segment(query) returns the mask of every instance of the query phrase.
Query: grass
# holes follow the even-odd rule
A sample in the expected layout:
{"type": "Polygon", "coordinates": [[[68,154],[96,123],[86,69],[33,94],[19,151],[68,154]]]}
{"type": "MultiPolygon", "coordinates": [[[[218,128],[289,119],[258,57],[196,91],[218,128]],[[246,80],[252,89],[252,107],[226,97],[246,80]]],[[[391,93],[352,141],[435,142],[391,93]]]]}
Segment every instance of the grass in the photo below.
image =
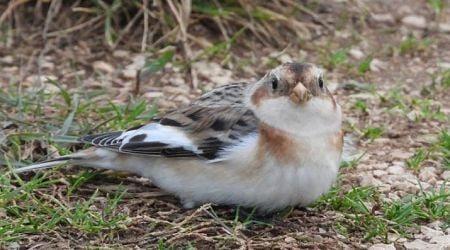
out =
{"type": "MultiPolygon", "coordinates": [[[[84,232],[90,234],[94,234],[105,231],[113,231],[126,229],[126,216],[115,210],[122,198],[123,190],[110,195],[106,194],[107,200],[105,204],[101,204],[97,202],[98,189],[86,200],[71,201],[70,192],[65,195],[61,193],[56,197],[35,191],[41,190],[42,191],[53,186],[63,184],[60,179],[51,179],[46,174],[38,175],[26,181],[14,174],[9,173],[1,175],[0,184],[3,188],[0,191],[0,203],[6,218],[3,218],[0,223],[0,245],[15,242],[22,239],[26,234],[49,233],[56,229],[74,230],[84,232]]],[[[83,175],[76,177],[74,183],[78,183],[83,175]]],[[[69,189],[77,188],[69,184],[69,189]]]]}
{"type": "MultiPolygon", "coordinates": [[[[24,91],[13,86],[0,90],[0,97],[3,101],[1,107],[3,111],[0,115],[2,120],[11,121],[10,128],[20,128],[20,133],[14,130],[3,130],[7,133],[2,138],[1,157],[0,161],[10,169],[22,165],[29,164],[29,160],[40,161],[52,154],[68,154],[73,149],[80,147],[75,144],[77,135],[104,130],[117,130],[140,124],[154,116],[158,111],[155,105],[150,105],[141,99],[131,99],[127,104],[116,104],[106,99],[92,102],[93,97],[100,97],[103,93],[88,93],[80,89],[64,89],[56,82],[51,82],[59,87],[59,92],[47,93],[44,89],[28,90],[24,91]],[[93,122],[92,119],[103,121],[99,123],[93,122]]],[[[57,230],[79,231],[91,236],[106,232],[107,237],[114,237],[115,233],[125,230],[127,226],[127,216],[115,209],[122,200],[125,190],[118,187],[117,192],[102,194],[101,200],[97,189],[87,196],[78,197],[78,189],[85,183],[94,179],[96,174],[90,171],[82,172],[77,175],[63,178],[56,178],[52,172],[36,175],[31,178],[24,178],[3,169],[0,178],[0,213],[4,214],[0,223],[0,245],[13,243],[22,240],[29,234],[50,233],[57,230]],[[57,187],[58,191],[56,197],[47,192],[57,187]]]]}
{"type": "Polygon", "coordinates": [[[382,136],[384,132],[384,129],[381,127],[367,127],[369,128],[365,128],[362,132],[363,132],[363,137],[364,137],[373,141],[374,140],[382,136]]]}
{"type": "Polygon", "coordinates": [[[436,14],[440,14],[443,11],[445,6],[443,0],[429,0],[427,1],[430,6],[436,14]]]}
{"type": "Polygon", "coordinates": [[[422,164],[429,156],[429,152],[426,151],[422,149],[417,150],[412,157],[406,161],[408,167],[414,170],[418,170],[422,165],[422,164]]]}
{"type": "Polygon", "coordinates": [[[450,170],[450,134],[448,129],[443,129],[440,134],[438,138],[438,140],[436,146],[432,147],[432,151],[433,150],[438,153],[438,159],[441,158],[442,160],[443,166],[448,170],[450,170]]]}
{"type": "Polygon", "coordinates": [[[335,223],[336,230],[345,236],[357,233],[363,235],[363,241],[367,241],[375,237],[382,238],[384,242],[389,243],[388,234],[394,233],[401,237],[405,237],[411,234],[418,223],[439,220],[444,220],[444,227],[450,227],[450,192],[444,183],[437,191],[422,192],[417,196],[407,196],[402,199],[394,201],[382,200],[384,195],[379,192],[376,187],[353,187],[347,190],[340,186],[336,187],[313,205],[322,209],[331,209],[341,214],[343,217],[335,223]]]}
{"type": "Polygon", "coordinates": [[[425,161],[432,159],[436,160],[440,160],[444,169],[450,169],[450,135],[447,129],[443,129],[430,146],[418,149],[410,158],[406,160],[407,166],[413,170],[419,170],[425,161]]]}
{"type": "Polygon", "coordinates": [[[367,101],[364,99],[360,99],[359,97],[354,103],[352,108],[356,111],[360,112],[364,114],[367,114],[368,110],[367,101]]]}
{"type": "Polygon", "coordinates": [[[401,42],[399,48],[400,54],[413,54],[422,53],[426,51],[430,46],[432,43],[430,40],[426,39],[419,39],[414,36],[410,34],[401,42]]]}
{"type": "Polygon", "coordinates": [[[370,65],[373,59],[373,57],[369,55],[362,60],[361,61],[358,66],[358,71],[360,74],[364,74],[370,70],[370,65]]]}
{"type": "Polygon", "coordinates": [[[430,93],[436,93],[439,91],[444,91],[444,90],[435,88],[435,89],[429,88],[429,94],[426,96],[415,96],[407,95],[401,85],[397,85],[388,91],[386,94],[382,95],[377,94],[381,101],[382,105],[386,107],[385,111],[394,115],[402,115],[417,123],[425,121],[435,120],[440,121],[448,121],[448,116],[441,111],[441,103],[437,102],[432,99],[432,95],[430,93]]]}
{"type": "Polygon", "coordinates": [[[445,88],[449,88],[450,86],[450,70],[445,70],[443,71],[442,71],[440,75],[441,77],[440,84],[445,88]]]}
{"type": "Polygon", "coordinates": [[[349,49],[347,48],[342,48],[330,53],[330,52],[326,50],[322,51],[322,54],[321,65],[326,68],[330,70],[336,67],[346,65],[349,59],[348,53],[349,49]]]}

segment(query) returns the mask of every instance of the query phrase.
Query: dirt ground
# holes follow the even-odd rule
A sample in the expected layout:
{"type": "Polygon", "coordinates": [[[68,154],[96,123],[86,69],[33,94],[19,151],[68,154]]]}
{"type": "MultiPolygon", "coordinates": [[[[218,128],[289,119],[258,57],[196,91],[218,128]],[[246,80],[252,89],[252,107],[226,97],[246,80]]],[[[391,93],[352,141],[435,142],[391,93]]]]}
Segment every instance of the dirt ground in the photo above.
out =
{"type": "MultiPolygon", "coordinates": [[[[325,68],[327,83],[337,98],[345,115],[344,127],[355,148],[352,152],[359,161],[356,167],[342,167],[339,183],[343,191],[354,187],[377,186],[382,200],[393,201],[428,190],[449,189],[450,170],[437,158],[426,158],[416,170],[407,163],[419,149],[432,147],[437,135],[449,127],[450,99],[450,88],[439,86],[450,70],[450,1],[444,1],[446,8],[437,15],[426,1],[383,0],[350,1],[334,0],[321,5],[322,10],[317,14],[322,23],[312,26],[312,38],[304,40],[292,36],[292,43],[277,50],[256,42],[253,49],[239,48],[239,40],[229,52],[242,59],[228,62],[212,57],[193,62],[197,88],[192,87],[192,76],[180,66],[170,63],[162,70],[141,80],[137,96],[143,97],[149,105],[155,104],[163,112],[187,104],[202,93],[218,85],[244,80],[255,80],[273,66],[286,61],[308,61],[325,68]],[[360,65],[365,58],[370,58],[367,65],[360,65]],[[341,49],[344,57],[338,56],[341,49]]],[[[119,185],[128,190],[113,213],[127,216],[123,227],[97,234],[90,234],[69,226],[62,226],[46,232],[27,234],[17,242],[21,249],[108,248],[132,249],[149,248],[169,249],[173,248],[276,249],[450,249],[450,232],[448,221],[428,221],[410,227],[408,236],[389,231],[387,237],[377,236],[365,241],[364,232],[358,231],[344,233],[339,230],[344,215],[325,206],[294,209],[281,219],[235,220],[236,208],[205,205],[197,209],[184,210],[176,198],[165,194],[143,178],[99,172],[96,177],[79,186],[70,199],[65,196],[60,198],[70,203],[89,198],[96,189],[100,190],[95,202],[99,210],[106,201],[107,193],[117,192],[119,185]]],[[[61,90],[45,79],[52,79],[68,90],[96,91],[103,90],[104,94],[94,97],[104,102],[127,103],[136,91],[136,75],[146,59],[158,57],[157,52],[140,52],[133,47],[121,44],[112,50],[102,45],[102,36],[77,40],[75,32],[64,37],[50,38],[44,42],[35,37],[36,30],[29,28],[18,38],[0,44],[0,87],[5,88],[19,84],[25,94],[38,85],[50,94],[61,90]]],[[[65,193],[67,187],[59,183],[38,191],[49,194],[65,193]]],[[[53,180],[76,174],[79,168],[71,168],[50,174],[53,180]]],[[[97,124],[105,120],[93,115],[92,121],[97,124]]],[[[202,52],[193,46],[193,54],[202,52]]],[[[3,127],[10,121],[2,121],[3,127]]],[[[12,132],[3,128],[6,134],[12,132]]]]}

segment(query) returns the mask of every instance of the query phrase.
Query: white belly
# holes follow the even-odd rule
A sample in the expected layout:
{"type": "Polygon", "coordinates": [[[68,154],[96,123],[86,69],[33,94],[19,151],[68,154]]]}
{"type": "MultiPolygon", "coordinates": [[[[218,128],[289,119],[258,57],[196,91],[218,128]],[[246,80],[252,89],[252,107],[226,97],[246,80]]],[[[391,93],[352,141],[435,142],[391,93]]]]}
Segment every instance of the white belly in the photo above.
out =
{"type": "Polygon", "coordinates": [[[277,162],[273,157],[267,156],[263,159],[256,159],[254,150],[256,139],[241,147],[236,147],[230,150],[230,159],[218,162],[212,163],[200,159],[148,157],[134,156],[121,157],[116,154],[111,161],[104,161],[104,167],[111,169],[111,164],[115,165],[113,169],[130,171],[149,178],[159,187],[180,197],[186,206],[198,205],[209,202],[218,204],[239,205],[249,207],[256,207],[261,211],[269,212],[289,206],[299,205],[304,206],[310,203],[329,190],[336,180],[341,154],[328,148],[326,143],[315,145],[309,145],[307,150],[300,152],[298,156],[299,161],[284,163],[277,162]],[[255,159],[260,163],[255,165],[255,159]]]}
{"type": "Polygon", "coordinates": [[[191,160],[152,158],[128,158],[126,163],[120,166],[149,178],[159,187],[180,197],[186,206],[198,205],[209,202],[218,204],[237,205],[248,207],[256,207],[261,211],[272,211],[289,206],[299,205],[304,206],[310,203],[329,190],[335,181],[338,171],[339,161],[338,156],[333,159],[321,159],[320,165],[314,162],[303,162],[298,165],[288,165],[280,166],[269,161],[259,168],[249,169],[244,160],[240,163],[234,162],[224,162],[211,164],[196,160],[191,160]]]}

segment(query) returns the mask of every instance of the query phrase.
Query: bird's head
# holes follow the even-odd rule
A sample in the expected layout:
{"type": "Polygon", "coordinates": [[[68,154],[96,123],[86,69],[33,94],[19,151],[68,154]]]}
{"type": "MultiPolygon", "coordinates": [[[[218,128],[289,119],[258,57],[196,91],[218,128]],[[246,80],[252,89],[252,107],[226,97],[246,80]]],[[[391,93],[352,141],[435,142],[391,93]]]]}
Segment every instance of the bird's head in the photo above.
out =
{"type": "Polygon", "coordinates": [[[313,64],[305,63],[285,63],[269,72],[252,86],[249,90],[247,97],[247,101],[249,105],[261,121],[267,124],[286,131],[303,135],[312,135],[317,133],[332,132],[340,129],[341,121],[341,111],[339,106],[334,99],[327,87],[324,79],[322,70],[313,64]]]}

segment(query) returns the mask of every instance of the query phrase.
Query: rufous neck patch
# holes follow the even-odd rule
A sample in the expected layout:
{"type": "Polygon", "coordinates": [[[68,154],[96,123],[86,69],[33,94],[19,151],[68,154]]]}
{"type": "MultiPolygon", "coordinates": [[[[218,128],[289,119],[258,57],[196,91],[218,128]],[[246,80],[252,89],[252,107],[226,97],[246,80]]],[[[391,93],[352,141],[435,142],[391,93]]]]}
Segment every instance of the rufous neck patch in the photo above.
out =
{"type": "Polygon", "coordinates": [[[267,97],[268,93],[267,89],[263,86],[259,86],[261,87],[257,88],[251,96],[251,101],[255,106],[259,106],[262,100],[267,97]]]}
{"type": "Polygon", "coordinates": [[[298,148],[294,140],[285,132],[281,130],[272,127],[262,122],[259,126],[260,137],[259,138],[258,152],[257,157],[263,159],[265,154],[267,153],[274,157],[278,161],[284,163],[292,162],[297,160],[298,153],[297,155],[296,149],[298,148]]]}

